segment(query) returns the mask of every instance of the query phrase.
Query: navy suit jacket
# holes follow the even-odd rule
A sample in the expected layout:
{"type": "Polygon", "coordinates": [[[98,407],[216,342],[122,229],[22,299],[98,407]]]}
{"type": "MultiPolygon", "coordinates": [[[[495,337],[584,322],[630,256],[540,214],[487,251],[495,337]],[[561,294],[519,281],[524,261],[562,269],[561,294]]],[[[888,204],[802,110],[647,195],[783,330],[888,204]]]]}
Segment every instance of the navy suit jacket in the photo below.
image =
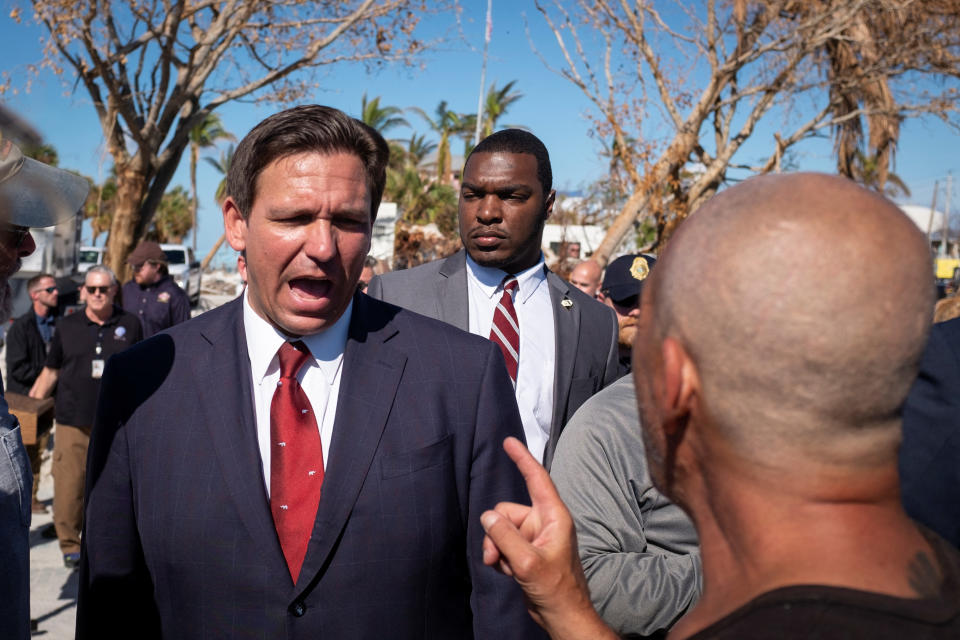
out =
{"type": "Polygon", "coordinates": [[[960,548],[960,318],[934,325],[921,363],[919,375],[910,393],[904,410],[903,435],[899,459],[902,499],[908,514],[960,548]]]}
{"type": "Polygon", "coordinates": [[[527,613],[520,590],[511,579],[482,564],[480,513],[504,499],[529,503],[522,478],[500,446],[506,436],[522,437],[522,427],[500,351],[490,342],[357,293],[346,347],[335,423],[315,526],[299,579],[292,585],[271,517],[255,432],[250,368],[239,299],[141,343],[110,360],[103,380],[99,413],[90,442],[78,616],[78,638],[449,638],[495,638],[544,637],[527,613]]]}
{"type": "MultiPolygon", "coordinates": [[[[544,465],[549,469],[556,446],[563,428],[569,419],[586,400],[619,377],[617,318],[613,310],[591,298],[547,269],[547,277],[556,330],[554,401],[550,436],[544,452],[544,465]]],[[[469,309],[466,252],[462,250],[447,258],[434,261],[409,269],[387,273],[373,278],[368,287],[369,295],[448,323],[469,332],[469,309]]]]}

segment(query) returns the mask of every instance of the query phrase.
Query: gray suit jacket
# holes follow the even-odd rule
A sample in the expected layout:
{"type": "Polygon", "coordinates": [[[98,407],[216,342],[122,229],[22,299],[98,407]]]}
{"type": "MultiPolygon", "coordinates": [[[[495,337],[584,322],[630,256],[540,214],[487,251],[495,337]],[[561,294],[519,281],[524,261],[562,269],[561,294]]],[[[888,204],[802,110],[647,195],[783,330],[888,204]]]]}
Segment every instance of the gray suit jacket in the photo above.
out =
{"type": "Polygon", "coordinates": [[[571,419],[558,446],[551,471],[551,477],[575,521],[579,554],[587,579],[592,601],[603,619],[621,636],[630,638],[651,636],[668,629],[698,600],[701,591],[702,573],[697,535],[690,519],[654,487],[648,471],[632,377],[627,375],[590,399],[571,419]]]}
{"type": "MultiPolygon", "coordinates": [[[[618,372],[618,326],[613,310],[586,295],[548,270],[547,274],[556,328],[556,373],[554,383],[554,402],[551,432],[544,454],[544,464],[548,469],[560,434],[569,417],[592,395],[615,380],[618,372]]],[[[448,258],[431,262],[411,269],[389,273],[372,278],[367,291],[368,295],[445,322],[465,331],[469,331],[466,252],[462,250],[448,258]]]]}

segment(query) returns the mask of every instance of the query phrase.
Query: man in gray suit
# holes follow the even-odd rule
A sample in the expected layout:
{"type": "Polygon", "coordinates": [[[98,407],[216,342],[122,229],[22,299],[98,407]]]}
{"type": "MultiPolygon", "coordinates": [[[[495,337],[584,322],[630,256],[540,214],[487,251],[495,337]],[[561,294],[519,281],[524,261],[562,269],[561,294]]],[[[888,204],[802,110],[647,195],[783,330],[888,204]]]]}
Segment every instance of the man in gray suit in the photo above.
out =
{"type": "Polygon", "coordinates": [[[563,425],[582,403],[617,377],[617,320],[612,311],[553,274],[545,265],[541,245],[544,224],[551,214],[555,199],[549,156],[543,143],[534,135],[516,128],[497,132],[480,142],[468,158],[464,168],[459,204],[460,233],[465,249],[446,259],[373,278],[369,285],[367,294],[493,340],[500,346],[514,383],[528,448],[548,469],[563,425]]]}
{"type": "MultiPolygon", "coordinates": [[[[12,312],[12,294],[8,279],[19,269],[21,260],[37,249],[29,228],[51,226],[74,215],[83,204],[89,188],[85,179],[25,157],[11,142],[0,139],[0,321],[5,322],[12,312]]],[[[22,640],[30,637],[29,600],[29,528],[31,520],[32,477],[17,418],[10,414],[6,401],[0,392],[0,638],[22,640]]]]}

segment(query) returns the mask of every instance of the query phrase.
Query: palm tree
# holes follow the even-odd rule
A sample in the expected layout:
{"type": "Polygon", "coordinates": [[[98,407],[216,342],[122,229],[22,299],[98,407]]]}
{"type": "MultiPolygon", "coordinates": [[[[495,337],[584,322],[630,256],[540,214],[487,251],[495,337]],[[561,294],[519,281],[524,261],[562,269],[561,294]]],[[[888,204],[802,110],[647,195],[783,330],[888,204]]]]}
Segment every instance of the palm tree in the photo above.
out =
{"type": "MultiPolygon", "coordinates": [[[[226,191],[227,187],[226,177],[229,171],[235,151],[235,146],[231,143],[225,151],[221,151],[218,159],[214,159],[209,157],[205,157],[206,162],[219,172],[223,177],[219,183],[215,192],[215,198],[218,206],[222,206],[223,202],[227,195],[226,191]]],[[[201,271],[205,270],[225,240],[225,232],[218,239],[201,263],[201,271]]]]}
{"type": "Polygon", "coordinates": [[[381,98],[378,96],[368,101],[365,92],[362,97],[361,121],[377,131],[383,135],[390,129],[399,126],[409,126],[409,124],[403,117],[399,116],[403,111],[401,108],[393,106],[381,106],[380,103],[381,98]]]}
{"type": "Polygon", "coordinates": [[[178,185],[171,190],[164,194],[159,205],[153,221],[153,234],[147,234],[160,243],[181,243],[182,239],[191,228],[193,219],[192,212],[194,203],[185,189],[178,185]]]}
{"type": "Polygon", "coordinates": [[[517,80],[513,80],[508,83],[498,90],[495,82],[490,86],[485,99],[483,118],[481,124],[481,137],[484,138],[492,134],[497,128],[498,120],[504,115],[511,105],[523,97],[523,93],[512,91],[517,80]]]}
{"type": "Polygon", "coordinates": [[[447,108],[447,101],[441,101],[435,111],[435,117],[431,117],[421,109],[414,107],[410,108],[427,122],[431,129],[438,134],[436,169],[438,181],[442,184],[450,184],[452,180],[451,172],[450,135],[457,135],[464,130],[464,116],[447,108]]]}
{"type": "Polygon", "coordinates": [[[189,136],[190,140],[190,174],[192,201],[191,205],[193,236],[193,251],[197,251],[198,221],[197,215],[198,209],[198,203],[196,179],[197,166],[200,149],[215,146],[217,140],[224,139],[236,139],[233,135],[223,128],[221,121],[218,115],[211,113],[206,116],[202,122],[192,129],[189,136]]]}

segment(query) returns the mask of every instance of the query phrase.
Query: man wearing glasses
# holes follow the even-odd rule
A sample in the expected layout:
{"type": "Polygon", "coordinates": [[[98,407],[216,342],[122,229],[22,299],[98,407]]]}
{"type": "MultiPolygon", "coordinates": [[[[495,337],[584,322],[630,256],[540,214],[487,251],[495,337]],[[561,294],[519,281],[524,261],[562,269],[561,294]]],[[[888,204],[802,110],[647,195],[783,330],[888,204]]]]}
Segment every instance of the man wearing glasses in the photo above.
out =
{"type": "Polygon", "coordinates": [[[656,261],[653,256],[646,254],[628,254],[615,259],[607,266],[600,291],[601,301],[613,309],[617,317],[620,376],[631,372],[631,350],[639,314],[639,297],[643,283],[656,261]]]}
{"type": "Polygon", "coordinates": [[[167,256],[156,242],[142,241],[130,255],[126,261],[133,267],[133,279],[125,284],[122,291],[123,308],[140,319],[143,329],[144,339],[190,318],[190,306],[187,294],[168,274],[167,256]]]}
{"type": "MultiPolygon", "coordinates": [[[[8,279],[19,269],[21,259],[31,254],[36,247],[29,228],[51,226],[75,216],[85,200],[89,187],[85,179],[25,157],[16,146],[0,137],[0,322],[9,318],[12,301],[8,279]]],[[[30,636],[29,601],[29,528],[31,520],[29,466],[17,419],[10,414],[5,400],[0,394],[0,569],[0,628],[5,639],[24,640],[30,636]]]]}
{"type": "Polygon", "coordinates": [[[113,305],[118,289],[115,274],[105,265],[96,265],[87,271],[83,292],[86,305],[84,310],[58,320],[45,366],[30,392],[30,397],[47,398],[56,386],[55,413],[57,420],[53,465],[54,487],[54,522],[65,566],[72,569],[79,565],[85,469],[90,430],[94,418],[104,365],[110,357],[142,339],[141,324],[137,317],[113,305]]]}
{"type": "MultiPolygon", "coordinates": [[[[40,273],[27,281],[27,289],[31,302],[31,308],[13,322],[6,334],[6,353],[7,391],[27,395],[43,368],[53,335],[58,301],[58,288],[52,274],[40,273]]],[[[32,509],[33,513],[43,513],[46,509],[37,499],[40,476],[41,454],[46,449],[49,438],[49,431],[37,435],[37,442],[26,446],[33,474],[32,509]]]]}

